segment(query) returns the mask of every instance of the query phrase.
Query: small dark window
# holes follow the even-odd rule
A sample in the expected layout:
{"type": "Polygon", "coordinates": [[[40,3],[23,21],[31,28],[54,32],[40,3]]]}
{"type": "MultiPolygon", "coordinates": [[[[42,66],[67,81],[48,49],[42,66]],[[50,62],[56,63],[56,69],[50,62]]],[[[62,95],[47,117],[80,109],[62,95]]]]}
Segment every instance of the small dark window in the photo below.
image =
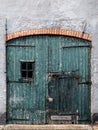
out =
{"type": "Polygon", "coordinates": [[[22,61],[21,64],[21,77],[24,79],[34,79],[34,75],[35,67],[35,62],[30,62],[32,61],[28,62],[30,61],[26,62],[22,61]]]}

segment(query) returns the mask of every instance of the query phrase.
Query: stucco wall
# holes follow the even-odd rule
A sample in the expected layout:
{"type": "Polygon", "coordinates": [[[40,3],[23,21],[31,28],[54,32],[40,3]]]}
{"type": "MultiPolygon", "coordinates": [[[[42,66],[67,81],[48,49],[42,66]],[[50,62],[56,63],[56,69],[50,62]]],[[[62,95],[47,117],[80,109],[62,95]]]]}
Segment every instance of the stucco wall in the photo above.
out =
{"type": "Polygon", "coordinates": [[[55,27],[55,22],[53,21],[59,21],[59,23],[56,23],[56,25],[60,28],[62,21],[66,21],[64,24],[65,27],[74,29],[79,30],[77,26],[77,23],[80,23],[81,19],[84,23],[84,31],[92,34],[92,33],[96,32],[95,27],[97,23],[98,9],[97,3],[98,4],[97,0],[85,0],[87,1],[77,0],[72,1],[68,0],[36,0],[38,1],[32,0],[27,1],[25,0],[19,0],[15,1],[11,0],[3,0],[0,8],[1,15],[2,14],[7,17],[8,25],[8,33],[11,33],[15,31],[24,30],[24,28],[26,28],[28,29],[33,27],[36,28],[36,24],[38,28],[41,28],[44,20],[44,26],[51,27],[49,26],[53,26],[55,27]],[[74,25],[72,27],[69,25],[72,24],[74,25]]]}
{"type": "MultiPolygon", "coordinates": [[[[5,116],[6,106],[6,65],[5,50],[5,18],[1,17],[0,18],[0,118],[2,118],[2,120],[5,116]]],[[[2,121],[4,124],[4,120],[2,121]]],[[[0,122],[1,124],[1,120],[0,122]]]]}
{"type": "MultiPolygon", "coordinates": [[[[83,32],[91,34],[93,38],[92,44],[93,44],[92,50],[91,61],[91,78],[92,82],[91,101],[91,109],[92,113],[98,113],[98,63],[98,28],[98,1],[96,0],[72,0],[74,1],[66,0],[16,0],[18,1],[12,0],[0,0],[0,15],[1,15],[7,19],[7,34],[11,34],[11,33],[23,30],[33,29],[42,28],[54,28],[74,30],[83,32]]],[[[5,43],[4,39],[5,29],[5,22],[4,20],[0,20],[0,42],[1,40],[0,49],[0,60],[1,58],[0,67],[0,95],[0,112],[4,112],[6,107],[5,98],[6,92],[5,87],[6,89],[5,74],[5,43]]]]}

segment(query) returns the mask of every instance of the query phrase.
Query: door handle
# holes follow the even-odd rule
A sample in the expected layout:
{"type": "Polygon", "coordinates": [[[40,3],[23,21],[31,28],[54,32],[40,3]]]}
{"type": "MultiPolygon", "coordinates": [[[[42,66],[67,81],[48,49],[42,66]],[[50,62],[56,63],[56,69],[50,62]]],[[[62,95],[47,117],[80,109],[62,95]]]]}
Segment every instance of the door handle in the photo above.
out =
{"type": "Polygon", "coordinates": [[[53,98],[48,96],[47,97],[48,102],[53,102],[53,98]]]}

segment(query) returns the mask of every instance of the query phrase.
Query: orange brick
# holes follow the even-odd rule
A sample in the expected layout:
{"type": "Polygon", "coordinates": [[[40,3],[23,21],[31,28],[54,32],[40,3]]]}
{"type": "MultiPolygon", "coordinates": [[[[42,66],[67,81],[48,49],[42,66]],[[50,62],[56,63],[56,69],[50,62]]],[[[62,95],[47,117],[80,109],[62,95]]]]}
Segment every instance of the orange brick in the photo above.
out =
{"type": "Polygon", "coordinates": [[[59,30],[56,30],[56,35],[59,35],[59,30]]]}
{"type": "Polygon", "coordinates": [[[23,36],[33,35],[38,34],[47,34],[62,35],[66,35],[64,36],[68,35],[66,36],[72,36],[80,38],[86,39],[91,41],[92,39],[92,37],[91,36],[87,34],[83,34],[80,32],[78,32],[70,30],[66,30],[52,29],[37,29],[39,30],[33,29],[35,30],[26,30],[22,31],[7,35],[6,39],[7,41],[11,39],[23,36]]]}
{"type": "Polygon", "coordinates": [[[63,30],[63,35],[66,35],[66,30],[63,30]]]}
{"type": "Polygon", "coordinates": [[[68,31],[67,29],[65,35],[68,35],[68,31]]]}
{"type": "Polygon", "coordinates": [[[75,32],[71,31],[69,36],[72,36],[73,38],[74,33],[75,32]]]}
{"type": "Polygon", "coordinates": [[[76,32],[74,32],[74,38],[76,36],[76,32]]]}
{"type": "Polygon", "coordinates": [[[77,35],[78,38],[82,38],[82,33],[80,32],[78,32],[77,35]]]}
{"type": "Polygon", "coordinates": [[[40,31],[40,34],[43,34],[42,28],[40,31]]]}
{"type": "Polygon", "coordinates": [[[22,34],[27,35],[27,31],[23,31],[25,32],[22,34]]]}
{"type": "Polygon", "coordinates": [[[48,33],[48,30],[43,29],[45,30],[43,31],[45,34],[48,33]]]}
{"type": "Polygon", "coordinates": [[[88,39],[88,40],[92,41],[92,38],[89,34],[88,39]]]}
{"type": "Polygon", "coordinates": [[[53,28],[52,33],[53,34],[55,34],[55,30],[53,28]]]}
{"type": "Polygon", "coordinates": [[[54,34],[55,32],[54,28],[53,30],[52,28],[50,31],[50,34],[54,34]]]}
{"type": "Polygon", "coordinates": [[[67,34],[65,35],[69,36],[69,30],[67,30],[67,34]]]}
{"type": "Polygon", "coordinates": [[[52,30],[50,28],[49,30],[49,34],[52,34],[52,30]]]}
{"type": "Polygon", "coordinates": [[[60,36],[61,34],[61,29],[59,32],[60,36]]]}
{"type": "Polygon", "coordinates": [[[76,32],[75,35],[75,37],[78,37],[79,36],[79,32],[76,32]]]}
{"type": "Polygon", "coordinates": [[[36,30],[35,30],[31,32],[33,33],[31,34],[36,34],[36,30]]]}
{"type": "Polygon", "coordinates": [[[69,36],[72,36],[72,31],[69,31],[69,36]]]}
{"type": "Polygon", "coordinates": [[[64,31],[65,30],[61,30],[61,34],[63,35],[64,31]]]}
{"type": "Polygon", "coordinates": [[[12,39],[12,35],[11,36],[10,34],[9,39],[12,39]]]}
{"type": "Polygon", "coordinates": [[[85,39],[87,39],[87,35],[85,34],[83,34],[82,38],[85,39]]]}
{"type": "Polygon", "coordinates": [[[40,30],[40,34],[43,34],[43,30],[41,28],[40,30]]]}
{"type": "Polygon", "coordinates": [[[51,34],[51,29],[44,29],[48,31],[48,34],[51,34]]]}

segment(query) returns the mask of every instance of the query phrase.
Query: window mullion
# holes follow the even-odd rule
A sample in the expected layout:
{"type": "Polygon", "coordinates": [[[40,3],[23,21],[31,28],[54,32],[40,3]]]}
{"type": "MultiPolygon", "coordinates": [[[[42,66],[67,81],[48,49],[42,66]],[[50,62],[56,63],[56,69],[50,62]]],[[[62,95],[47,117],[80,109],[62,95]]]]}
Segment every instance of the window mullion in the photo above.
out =
{"type": "Polygon", "coordinates": [[[28,79],[28,61],[26,64],[26,79],[28,79]]]}

